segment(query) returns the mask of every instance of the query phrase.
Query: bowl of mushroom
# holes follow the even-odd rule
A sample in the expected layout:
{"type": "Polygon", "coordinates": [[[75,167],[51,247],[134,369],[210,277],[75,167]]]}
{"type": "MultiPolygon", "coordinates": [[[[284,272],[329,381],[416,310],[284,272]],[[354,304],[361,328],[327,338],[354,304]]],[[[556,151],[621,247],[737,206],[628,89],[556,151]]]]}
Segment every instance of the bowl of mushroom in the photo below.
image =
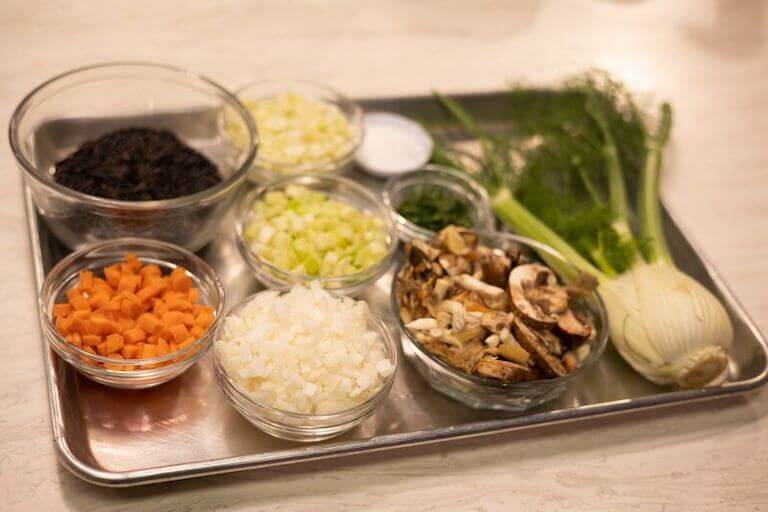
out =
{"type": "Polygon", "coordinates": [[[594,279],[580,273],[551,248],[526,238],[497,232],[478,232],[449,225],[428,242],[414,240],[405,245],[405,260],[398,269],[392,287],[391,299],[401,327],[401,344],[406,358],[434,389],[474,408],[522,411],[554,399],[564,392],[572,381],[594,364],[604,350],[608,340],[607,317],[603,303],[596,291],[594,279]]]}

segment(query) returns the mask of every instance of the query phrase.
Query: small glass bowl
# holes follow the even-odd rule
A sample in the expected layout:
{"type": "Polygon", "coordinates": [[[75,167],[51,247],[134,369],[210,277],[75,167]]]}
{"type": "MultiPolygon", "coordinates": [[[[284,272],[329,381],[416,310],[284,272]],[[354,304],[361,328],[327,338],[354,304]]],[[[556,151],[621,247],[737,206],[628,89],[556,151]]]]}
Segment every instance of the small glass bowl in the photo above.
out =
{"type": "Polygon", "coordinates": [[[397,225],[400,238],[403,242],[407,242],[414,238],[427,241],[434,236],[435,232],[420,226],[401,215],[397,210],[408,190],[423,186],[432,186],[444,188],[467,202],[471,209],[472,224],[470,228],[482,231],[489,231],[494,229],[494,218],[491,208],[489,198],[484,188],[468,175],[463,172],[439,165],[427,165],[421,169],[392,178],[387,181],[382,196],[383,203],[390,209],[393,218],[397,225]]]}
{"type": "MultiPolygon", "coordinates": [[[[464,373],[452,367],[438,358],[422,346],[420,342],[405,328],[396,294],[398,276],[402,269],[402,264],[397,270],[392,282],[391,303],[400,327],[402,349],[405,357],[433,389],[473,408],[521,412],[548,402],[558,397],[583,373],[595,364],[605,349],[609,335],[606,309],[598,292],[593,292],[575,305],[578,310],[591,316],[594,323],[595,331],[590,353],[577,370],[563,377],[525,382],[502,382],[498,380],[464,373]]],[[[481,244],[504,249],[514,245],[531,258],[538,256],[551,264],[555,264],[556,270],[562,281],[567,282],[580,273],[553,249],[536,241],[520,236],[495,232],[479,233],[481,244]]]]}
{"type": "Polygon", "coordinates": [[[128,389],[141,389],[157,386],[178,376],[202,358],[210,347],[215,332],[221,319],[224,303],[224,290],[213,269],[199,257],[179,247],[160,241],[132,238],[123,238],[89,245],[71,254],[62,260],[50,271],[42,286],[39,302],[40,319],[44,334],[51,348],[65,361],[86,377],[110,387],[128,389]],[[144,263],[153,263],[168,271],[178,266],[185,268],[200,293],[200,303],[213,307],[214,321],[205,333],[192,344],[176,352],[155,358],[114,360],[87,352],[73,345],[58,333],[53,321],[53,307],[56,303],[65,302],[65,293],[76,284],[80,270],[91,270],[97,273],[106,266],[122,261],[125,252],[132,252],[144,263]],[[131,369],[127,370],[109,369],[95,363],[121,364],[131,369]],[[156,368],[146,369],[141,367],[155,364],[163,364],[156,368]]]}
{"type": "MultiPolygon", "coordinates": [[[[369,310],[368,328],[379,333],[384,343],[386,356],[392,363],[394,370],[384,381],[381,388],[367,401],[348,410],[330,414],[311,414],[287,412],[253,400],[229,375],[219,356],[218,344],[214,344],[213,355],[214,372],[218,384],[230,403],[242,416],[259,429],[275,437],[299,442],[312,442],[331,438],[351,429],[373,414],[383,403],[388,395],[397,374],[398,353],[395,341],[389,330],[380,318],[369,310]]],[[[251,301],[267,290],[249,296],[231,308],[217,330],[216,341],[221,338],[227,323],[227,318],[237,314],[251,301]]],[[[283,288],[280,293],[286,293],[289,289],[283,288]]]]}
{"type": "Polygon", "coordinates": [[[246,108],[228,91],[208,79],[174,67],[145,63],[118,62],[79,68],[54,77],[36,88],[23,99],[14,112],[9,127],[11,149],[42,218],[58,239],[71,248],[78,248],[89,243],[121,237],[138,237],[164,240],[196,252],[214,238],[224,216],[235,201],[238,189],[245,181],[256,152],[256,129],[246,108]],[[52,177],[55,164],[74,152],[82,144],[119,129],[136,127],[170,130],[184,143],[202,153],[216,165],[223,180],[217,184],[197,193],[165,200],[139,201],[114,200],[82,193],[59,184],[52,177]],[[225,113],[250,142],[246,147],[236,147],[226,135],[221,120],[225,113]]]}
{"type": "Polygon", "coordinates": [[[348,151],[338,158],[330,160],[321,160],[312,162],[300,163],[273,161],[260,156],[255,159],[249,179],[256,184],[263,184],[289,175],[306,174],[334,174],[343,172],[350,167],[355,154],[363,139],[362,109],[359,105],[333,89],[325,86],[306,81],[258,81],[247,84],[236,91],[237,97],[244,103],[254,101],[271,99],[285,92],[291,92],[308,98],[322,101],[337,106],[348,120],[352,133],[352,138],[349,143],[348,151]]]}
{"type": "Polygon", "coordinates": [[[240,253],[258,280],[266,287],[273,288],[318,280],[322,286],[339,294],[354,295],[362,291],[382,276],[389,268],[398,246],[397,229],[389,214],[389,211],[375,195],[366,188],[349,179],[333,176],[303,175],[305,176],[286,177],[252,191],[245,196],[240,204],[236,229],[236,236],[240,253]],[[324,193],[330,198],[348,204],[382,219],[385,225],[387,251],[378,263],[362,271],[352,274],[333,277],[319,277],[293,273],[280,268],[267,261],[251,249],[245,237],[245,230],[254,213],[251,208],[255,201],[264,199],[269,192],[281,191],[292,185],[300,185],[310,190],[324,193]]]}

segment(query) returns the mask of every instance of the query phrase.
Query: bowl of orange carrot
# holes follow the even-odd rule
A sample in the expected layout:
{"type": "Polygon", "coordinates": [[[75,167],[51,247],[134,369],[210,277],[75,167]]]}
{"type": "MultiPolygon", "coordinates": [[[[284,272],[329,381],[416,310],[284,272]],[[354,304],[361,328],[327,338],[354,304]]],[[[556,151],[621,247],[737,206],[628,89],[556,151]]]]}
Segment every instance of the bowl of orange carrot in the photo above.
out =
{"type": "Polygon", "coordinates": [[[86,246],[63,259],[51,270],[42,286],[39,309],[46,339],[53,350],[82,374],[100,383],[117,388],[138,389],[159,385],[178,376],[197,362],[209,349],[224,307],[224,290],[213,269],[204,261],[185,249],[164,242],[133,238],[123,238],[86,246]]]}

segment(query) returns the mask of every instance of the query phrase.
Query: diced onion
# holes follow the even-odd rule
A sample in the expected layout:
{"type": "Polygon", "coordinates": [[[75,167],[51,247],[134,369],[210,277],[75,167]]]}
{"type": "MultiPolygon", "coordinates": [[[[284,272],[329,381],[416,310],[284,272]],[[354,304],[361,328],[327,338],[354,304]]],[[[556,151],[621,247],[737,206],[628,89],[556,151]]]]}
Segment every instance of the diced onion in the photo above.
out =
{"type": "Polygon", "coordinates": [[[259,295],[235,315],[226,318],[222,337],[216,342],[219,357],[229,376],[254,400],[284,411],[312,414],[328,414],[347,410],[365,402],[380,390],[385,379],[395,371],[391,360],[387,358],[383,341],[377,332],[367,327],[368,312],[366,303],[343,297],[337,299],[314,282],[309,288],[297,285],[282,295],[276,291],[265,292],[259,295]]]}

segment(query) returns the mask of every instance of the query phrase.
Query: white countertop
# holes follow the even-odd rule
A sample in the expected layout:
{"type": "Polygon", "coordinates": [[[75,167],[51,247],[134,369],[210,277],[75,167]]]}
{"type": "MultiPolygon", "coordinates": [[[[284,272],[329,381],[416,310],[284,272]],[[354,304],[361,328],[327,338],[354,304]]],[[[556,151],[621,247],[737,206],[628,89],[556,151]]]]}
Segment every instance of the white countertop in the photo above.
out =
{"type": "MultiPolygon", "coordinates": [[[[768,3],[759,1],[696,0],[671,2],[590,0],[397,2],[356,1],[206,2],[202,1],[58,2],[5,0],[0,6],[0,115],[4,126],[23,95],[50,76],[84,64],[113,60],[151,60],[193,69],[231,87],[256,79],[299,76],[327,83],[356,97],[499,89],[509,80],[548,80],[592,66],[608,69],[636,90],[673,102],[676,120],[663,183],[665,201],[692,238],[717,267],[763,332],[768,329],[768,32],[768,3]]],[[[750,397],[594,420],[479,439],[317,463],[124,490],[98,488],[77,480],[57,463],[51,438],[29,247],[21,196],[21,179],[6,145],[0,184],[6,195],[0,206],[0,258],[4,293],[0,301],[0,360],[4,361],[0,390],[0,510],[350,510],[368,508],[403,511],[420,510],[647,510],[660,511],[759,510],[768,504],[768,391],[750,397]]]]}

